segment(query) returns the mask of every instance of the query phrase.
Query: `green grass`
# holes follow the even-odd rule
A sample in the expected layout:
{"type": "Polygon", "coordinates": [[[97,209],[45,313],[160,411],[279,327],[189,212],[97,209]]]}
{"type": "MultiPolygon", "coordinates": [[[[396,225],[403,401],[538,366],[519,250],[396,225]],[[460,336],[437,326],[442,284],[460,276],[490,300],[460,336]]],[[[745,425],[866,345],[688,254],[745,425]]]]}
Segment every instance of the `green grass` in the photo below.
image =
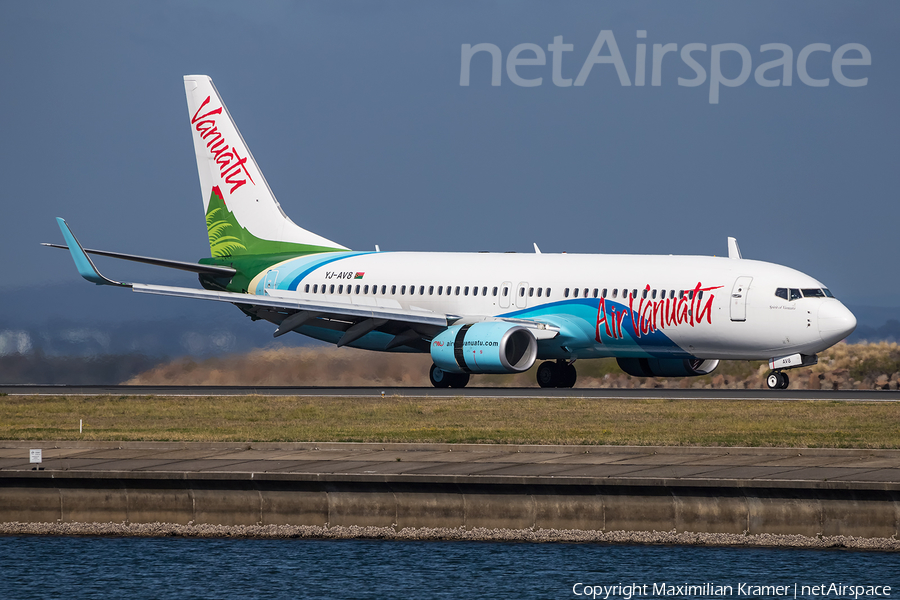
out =
{"type": "Polygon", "coordinates": [[[664,445],[873,448],[900,448],[900,403],[795,401],[519,399],[439,398],[383,398],[227,397],[68,397],[0,396],[0,439],[47,440],[272,441],[438,442],[465,443],[664,445]],[[84,419],[84,434],[78,431],[79,419],[84,419]]]}

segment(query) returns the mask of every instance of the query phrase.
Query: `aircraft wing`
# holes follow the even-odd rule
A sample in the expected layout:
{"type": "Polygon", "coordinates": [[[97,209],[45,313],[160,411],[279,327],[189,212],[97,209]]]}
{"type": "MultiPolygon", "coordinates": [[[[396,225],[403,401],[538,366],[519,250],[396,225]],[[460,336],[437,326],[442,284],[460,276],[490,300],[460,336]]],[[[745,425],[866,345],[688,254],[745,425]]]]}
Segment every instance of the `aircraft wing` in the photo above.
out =
{"type": "MultiPolygon", "coordinates": [[[[277,324],[276,337],[297,329],[306,324],[333,329],[341,334],[336,345],[341,346],[349,344],[370,332],[377,330],[394,336],[385,349],[390,349],[404,345],[427,350],[427,341],[463,317],[457,315],[441,314],[425,309],[403,308],[394,300],[381,301],[371,298],[341,297],[337,300],[304,299],[279,291],[264,295],[115,281],[102,275],[90,259],[64,220],[58,217],[58,223],[77,268],[82,277],[96,284],[128,287],[138,293],[226,302],[236,305],[251,317],[264,319],[277,324]]],[[[532,329],[537,340],[555,336],[559,329],[549,324],[523,319],[486,318],[490,320],[506,320],[532,329]]],[[[170,261],[137,256],[144,262],[166,266],[170,261]]],[[[92,253],[133,260],[132,255],[96,251],[92,253]]],[[[193,263],[178,263],[185,266],[193,263]]]]}

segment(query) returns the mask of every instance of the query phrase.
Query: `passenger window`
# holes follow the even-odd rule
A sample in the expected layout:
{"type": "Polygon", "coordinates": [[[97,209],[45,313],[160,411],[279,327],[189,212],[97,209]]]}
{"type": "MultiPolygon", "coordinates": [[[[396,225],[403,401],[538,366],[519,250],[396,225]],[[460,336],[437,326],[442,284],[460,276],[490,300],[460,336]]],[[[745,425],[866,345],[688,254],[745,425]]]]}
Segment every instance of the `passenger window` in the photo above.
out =
{"type": "Polygon", "coordinates": [[[632,292],[632,296],[633,298],[637,298],[637,289],[633,289],[632,292]]]}
{"type": "Polygon", "coordinates": [[[429,295],[433,295],[434,293],[434,286],[429,286],[429,295]]]}
{"type": "Polygon", "coordinates": [[[467,296],[468,296],[469,292],[469,286],[465,286],[464,291],[464,295],[467,296]]]}
{"type": "Polygon", "coordinates": [[[358,294],[360,293],[360,285],[357,284],[355,288],[355,293],[358,294]]]}
{"type": "Polygon", "coordinates": [[[593,291],[592,296],[597,299],[599,291],[596,287],[593,291]]]}
{"type": "Polygon", "coordinates": [[[495,298],[498,294],[498,287],[494,286],[492,290],[492,294],[495,298]]]}
{"type": "Polygon", "coordinates": [[[653,289],[651,293],[651,297],[654,301],[656,299],[657,295],[657,290],[653,289]]]}
{"type": "Polygon", "coordinates": [[[443,286],[438,286],[438,290],[437,293],[438,295],[442,295],[443,291],[443,286]]]}
{"type": "Polygon", "coordinates": [[[396,295],[396,290],[397,286],[396,285],[392,285],[391,288],[391,295],[396,295]]]}
{"type": "Polygon", "coordinates": [[[799,289],[790,288],[790,299],[791,301],[802,298],[801,297],[801,293],[799,289]]]}
{"type": "Polygon", "coordinates": [[[334,292],[334,288],[335,288],[334,284],[331,284],[329,289],[329,293],[333,294],[334,292]]]}
{"type": "Polygon", "coordinates": [[[482,289],[482,296],[486,296],[487,294],[487,286],[483,286],[482,289]]]}
{"type": "Polygon", "coordinates": [[[564,297],[568,298],[569,296],[569,288],[565,288],[564,293],[564,297]]]}
{"type": "Polygon", "coordinates": [[[318,293],[318,286],[319,285],[315,284],[313,286],[313,293],[318,293]]]}
{"type": "Polygon", "coordinates": [[[363,292],[364,294],[368,294],[369,292],[369,285],[365,285],[364,288],[363,292]]]}
{"type": "Polygon", "coordinates": [[[338,294],[342,294],[343,292],[343,285],[339,285],[338,290],[338,294]]]}
{"type": "Polygon", "coordinates": [[[539,298],[542,297],[542,288],[537,288],[537,295],[539,298]]]}
{"type": "Polygon", "coordinates": [[[306,284],[305,287],[305,292],[308,293],[310,289],[310,288],[309,284],[306,284]]]}
{"type": "Polygon", "coordinates": [[[455,291],[455,295],[457,295],[457,297],[460,293],[460,286],[456,286],[455,291]]]}
{"type": "Polygon", "coordinates": [[[506,287],[504,287],[503,290],[503,296],[507,296],[509,291],[510,290],[506,287]]]}
{"type": "Polygon", "coordinates": [[[618,290],[617,289],[613,289],[612,294],[612,298],[617,298],[617,294],[618,290]]]}
{"type": "Polygon", "coordinates": [[[405,295],[406,291],[406,286],[404,285],[402,286],[401,287],[401,295],[405,295]]]}
{"type": "Polygon", "coordinates": [[[520,297],[524,297],[525,295],[525,288],[523,287],[522,286],[519,290],[519,295],[520,297]]]}
{"type": "Polygon", "coordinates": [[[551,293],[551,288],[548,287],[546,290],[546,292],[545,296],[548,298],[550,297],[551,293]]]}
{"type": "Polygon", "coordinates": [[[473,289],[473,296],[477,296],[479,290],[477,286],[474,286],[473,289]]]}
{"type": "Polygon", "coordinates": [[[646,288],[642,290],[642,299],[646,299],[648,295],[648,291],[646,288]]]}
{"type": "Polygon", "coordinates": [[[534,288],[532,287],[530,288],[529,289],[529,294],[528,292],[529,297],[533,297],[534,295],[534,288]]]}

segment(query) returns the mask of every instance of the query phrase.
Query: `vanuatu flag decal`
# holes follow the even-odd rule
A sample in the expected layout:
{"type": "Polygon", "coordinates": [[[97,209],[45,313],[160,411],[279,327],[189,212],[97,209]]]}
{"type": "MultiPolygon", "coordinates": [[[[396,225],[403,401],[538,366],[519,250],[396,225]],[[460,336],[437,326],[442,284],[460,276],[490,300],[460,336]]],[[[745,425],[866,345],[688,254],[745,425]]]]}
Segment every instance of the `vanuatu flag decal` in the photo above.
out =
{"type": "Polygon", "coordinates": [[[356,272],[354,279],[363,279],[365,273],[363,272],[356,272]]]}

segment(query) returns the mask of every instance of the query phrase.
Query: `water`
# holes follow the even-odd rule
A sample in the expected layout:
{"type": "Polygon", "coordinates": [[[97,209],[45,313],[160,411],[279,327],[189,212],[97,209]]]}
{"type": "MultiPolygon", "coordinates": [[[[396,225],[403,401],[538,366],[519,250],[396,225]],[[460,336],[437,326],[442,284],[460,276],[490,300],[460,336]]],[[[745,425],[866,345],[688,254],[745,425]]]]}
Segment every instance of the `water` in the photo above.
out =
{"type": "MultiPolygon", "coordinates": [[[[9,600],[40,598],[233,598],[265,600],[319,598],[377,599],[394,598],[459,599],[513,598],[517,599],[584,598],[573,593],[573,585],[646,584],[649,598],[793,598],[793,585],[848,584],[871,586],[891,586],[890,596],[860,595],[859,599],[900,597],[900,554],[876,552],[768,549],[468,542],[408,542],[348,540],[246,540],[139,538],[0,537],[0,599],[9,600]],[[654,595],[652,585],[664,583],[675,585],[712,583],[732,586],[731,594],[676,593],[668,596],[654,595]],[[790,586],[787,594],[753,594],[753,588],[738,588],[739,584],[790,586]]],[[[798,596],[823,600],[854,597],[850,594],[821,594],[798,596]]],[[[628,594],[616,589],[609,599],[628,600],[628,594]]],[[[584,593],[584,585],[574,590],[584,593]]]]}

